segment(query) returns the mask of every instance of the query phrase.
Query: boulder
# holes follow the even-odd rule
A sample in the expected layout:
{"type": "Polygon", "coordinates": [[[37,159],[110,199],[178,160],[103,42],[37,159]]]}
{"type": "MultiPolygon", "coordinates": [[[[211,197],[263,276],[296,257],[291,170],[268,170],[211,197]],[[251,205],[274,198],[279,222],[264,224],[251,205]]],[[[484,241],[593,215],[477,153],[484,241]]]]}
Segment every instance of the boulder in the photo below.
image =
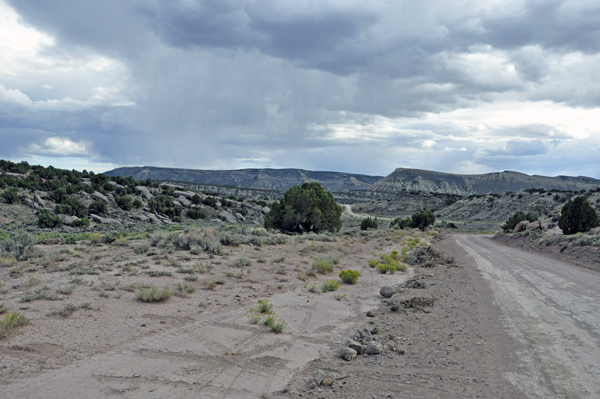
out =
{"type": "Polygon", "coordinates": [[[149,201],[150,199],[151,201],[154,197],[152,193],[150,191],[148,187],[144,186],[136,186],[135,188],[139,193],[141,197],[149,201]]]}
{"type": "Polygon", "coordinates": [[[367,344],[367,345],[365,349],[365,353],[368,355],[375,355],[379,354],[383,351],[383,347],[382,344],[376,341],[372,341],[367,344]]]}
{"type": "Polygon", "coordinates": [[[364,352],[365,346],[358,342],[351,339],[349,339],[345,342],[344,346],[352,349],[356,351],[358,355],[364,352]]]}
{"type": "Polygon", "coordinates": [[[255,206],[244,202],[242,203],[241,204],[241,208],[248,209],[260,212],[262,208],[259,206],[255,206]]]}
{"type": "Polygon", "coordinates": [[[35,194],[33,198],[34,201],[38,204],[42,206],[46,205],[45,204],[45,201],[42,200],[41,196],[40,196],[37,194],[35,194]]]}
{"type": "Polygon", "coordinates": [[[242,222],[246,220],[244,216],[242,214],[238,213],[236,213],[235,216],[237,220],[242,221],[242,222]]]}
{"type": "Polygon", "coordinates": [[[266,215],[267,214],[270,212],[270,208],[265,206],[265,208],[264,206],[261,210],[262,213],[266,215]]]}
{"type": "Polygon", "coordinates": [[[177,199],[182,206],[186,208],[189,208],[192,204],[192,202],[184,196],[182,195],[180,195],[177,199]]]}
{"type": "Polygon", "coordinates": [[[393,287],[387,286],[385,286],[380,289],[380,295],[386,298],[391,298],[396,292],[396,291],[393,287]]]}
{"type": "Polygon", "coordinates": [[[405,299],[403,295],[399,293],[393,295],[390,299],[389,304],[391,308],[391,310],[395,311],[401,308],[402,307],[402,303],[405,299]]]}
{"type": "Polygon", "coordinates": [[[230,223],[234,224],[237,223],[237,219],[231,213],[224,211],[223,211],[219,214],[219,218],[224,221],[230,223]]]}
{"type": "Polygon", "coordinates": [[[191,191],[187,191],[175,190],[173,193],[173,195],[178,197],[182,196],[187,199],[190,200],[191,200],[196,193],[191,191]]]}
{"type": "Polygon", "coordinates": [[[518,223],[515,227],[513,231],[515,233],[521,232],[526,230],[529,223],[530,222],[526,220],[518,223]]]}
{"type": "Polygon", "coordinates": [[[92,199],[95,200],[104,202],[108,204],[110,202],[108,198],[104,195],[102,193],[95,191],[97,192],[92,193],[91,196],[92,199]]]}
{"type": "Polygon", "coordinates": [[[90,214],[89,216],[90,220],[95,221],[93,222],[107,224],[121,225],[121,221],[120,221],[116,219],[108,218],[104,218],[94,214],[90,214]]]}
{"type": "Polygon", "coordinates": [[[354,349],[347,347],[345,347],[341,349],[340,353],[340,357],[344,359],[344,360],[351,361],[355,359],[357,355],[357,353],[354,349]]]}
{"type": "Polygon", "coordinates": [[[321,385],[325,380],[326,376],[325,372],[324,372],[321,370],[316,370],[313,374],[313,379],[317,386],[321,385]]]}
{"type": "Polygon", "coordinates": [[[541,224],[539,221],[535,221],[533,222],[529,222],[526,226],[526,230],[541,230],[542,228],[541,224]]]}
{"type": "Polygon", "coordinates": [[[132,215],[131,217],[132,219],[144,222],[148,222],[149,220],[149,218],[147,216],[138,214],[136,215],[132,215]]]}
{"type": "Polygon", "coordinates": [[[371,333],[368,329],[364,329],[358,331],[360,335],[360,340],[364,342],[368,342],[373,341],[373,338],[371,333]]]}
{"type": "Polygon", "coordinates": [[[61,214],[59,216],[65,225],[71,225],[77,220],[79,220],[79,218],[75,216],[65,215],[61,214]]]}

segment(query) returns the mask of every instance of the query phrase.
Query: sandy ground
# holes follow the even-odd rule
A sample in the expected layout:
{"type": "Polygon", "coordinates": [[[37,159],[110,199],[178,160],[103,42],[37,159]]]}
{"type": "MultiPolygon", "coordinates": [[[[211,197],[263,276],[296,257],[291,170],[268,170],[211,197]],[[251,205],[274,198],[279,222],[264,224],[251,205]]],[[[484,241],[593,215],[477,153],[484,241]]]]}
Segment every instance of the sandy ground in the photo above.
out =
{"type": "MultiPolygon", "coordinates": [[[[332,241],[291,240],[286,244],[258,247],[247,245],[226,248],[225,256],[193,255],[181,250],[152,256],[134,253],[133,248],[144,243],[134,241],[127,246],[82,244],[39,246],[46,255],[37,260],[0,269],[5,282],[0,299],[29,318],[32,322],[6,341],[0,341],[0,381],[3,398],[126,397],[176,397],[237,398],[267,397],[284,390],[310,362],[323,358],[335,358],[338,344],[350,334],[366,311],[379,306],[379,286],[398,284],[412,276],[412,272],[381,275],[366,265],[368,259],[377,259],[379,254],[401,249],[409,237],[402,233],[372,232],[365,235],[337,237],[332,241]],[[169,286],[175,291],[181,283],[195,287],[196,292],[161,303],[144,303],[136,300],[130,286],[137,284],[151,284],[158,287],[169,286]],[[261,297],[273,303],[273,311],[288,323],[283,333],[275,334],[263,325],[250,324],[247,315],[261,297]],[[335,293],[311,293],[307,287],[314,284],[319,288],[324,280],[335,279],[342,268],[360,270],[362,274],[356,285],[342,284],[335,293]],[[341,260],[334,274],[310,276],[312,261],[321,256],[331,256],[341,260]],[[183,280],[187,273],[178,273],[199,264],[212,267],[195,282],[183,280]],[[65,318],[51,314],[68,304],[91,304],[65,318]],[[54,300],[43,299],[23,302],[24,297],[41,289],[51,294],[54,300]],[[235,259],[249,259],[251,264],[242,270],[231,266],[235,259]],[[172,271],[172,276],[148,277],[147,271],[172,271]],[[71,295],[55,295],[55,291],[67,286],[75,287],[71,295]],[[210,290],[203,281],[222,281],[210,290]],[[53,259],[52,265],[41,266],[49,259],[53,259]],[[84,274],[87,269],[99,274],[84,274]]],[[[424,241],[430,236],[414,232],[424,241]]]]}
{"type": "Polygon", "coordinates": [[[0,390],[3,398],[56,397],[189,398],[497,398],[600,397],[598,293],[599,274],[504,246],[478,236],[449,236],[433,244],[437,249],[455,257],[455,266],[416,267],[393,275],[381,275],[366,266],[367,260],[403,247],[408,239],[400,233],[371,232],[368,236],[338,237],[335,242],[295,242],[274,246],[228,248],[226,256],[189,255],[176,251],[153,265],[148,256],[133,254],[134,242],[128,247],[80,245],[48,247],[43,250],[58,254],[67,247],[70,251],[59,266],[75,261],[102,271],[99,275],[82,275],[87,285],[77,285],[73,293],[59,301],[18,302],[25,290],[31,291],[40,285],[61,287],[78,277],[66,272],[45,272],[30,265],[20,265],[23,275],[8,274],[15,266],[2,269],[2,300],[31,319],[31,324],[0,344],[0,390]],[[223,278],[225,283],[208,290],[195,281],[196,292],[157,305],[136,301],[133,293],[118,287],[150,281],[158,286],[182,284],[184,274],[151,279],[143,269],[129,275],[122,272],[124,266],[165,270],[185,269],[198,261],[214,267],[200,278],[223,278]],[[339,269],[356,268],[363,273],[357,285],[342,285],[335,293],[311,293],[306,287],[336,277],[332,275],[306,276],[313,259],[324,254],[341,258],[339,269]],[[434,298],[434,307],[393,311],[378,291],[382,285],[400,285],[416,277],[426,287],[404,289],[404,298],[434,298]],[[337,356],[346,339],[357,336],[358,329],[369,329],[385,349],[378,355],[360,355],[350,363],[337,356]],[[282,334],[271,333],[266,326],[251,324],[246,316],[259,298],[269,298],[275,312],[289,324],[282,334]],[[81,309],[66,319],[48,314],[68,303],[92,302],[91,310],[81,309]],[[242,275],[228,264],[242,256],[252,261],[242,275]],[[330,384],[310,388],[314,372],[325,372],[330,384]],[[24,287],[32,276],[43,280],[38,286],[24,287]]]}

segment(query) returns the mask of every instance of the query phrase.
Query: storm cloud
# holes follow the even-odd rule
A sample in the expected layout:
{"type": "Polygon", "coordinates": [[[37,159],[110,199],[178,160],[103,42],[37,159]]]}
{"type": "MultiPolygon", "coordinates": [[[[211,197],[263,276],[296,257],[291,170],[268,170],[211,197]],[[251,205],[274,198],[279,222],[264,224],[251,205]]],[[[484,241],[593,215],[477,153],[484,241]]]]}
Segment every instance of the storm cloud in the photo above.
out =
{"type": "Polygon", "coordinates": [[[120,165],[145,165],[217,169],[248,167],[291,167],[384,175],[401,166],[461,173],[480,173],[507,169],[546,175],[568,174],[600,177],[600,110],[600,78],[600,4],[584,1],[471,1],[444,2],[374,1],[124,0],[86,1],[64,0],[0,1],[0,158],[101,170],[120,165]]]}

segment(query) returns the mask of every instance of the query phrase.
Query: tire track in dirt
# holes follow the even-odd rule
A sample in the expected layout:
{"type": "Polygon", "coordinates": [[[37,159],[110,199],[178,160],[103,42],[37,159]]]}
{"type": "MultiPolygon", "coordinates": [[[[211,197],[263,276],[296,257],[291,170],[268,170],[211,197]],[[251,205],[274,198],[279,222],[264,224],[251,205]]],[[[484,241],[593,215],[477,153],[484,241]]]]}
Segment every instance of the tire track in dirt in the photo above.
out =
{"type": "Polygon", "coordinates": [[[600,322],[600,295],[597,289],[600,285],[600,274],[513,248],[501,246],[483,237],[469,236],[459,236],[456,241],[468,252],[492,288],[496,302],[503,312],[505,326],[518,344],[517,353],[520,360],[514,372],[508,374],[509,380],[531,398],[559,397],[576,398],[582,397],[600,398],[600,322]]]}
{"type": "Polygon", "coordinates": [[[341,301],[336,300],[331,293],[319,295],[310,293],[303,287],[268,297],[274,305],[273,310],[287,321],[288,325],[283,334],[273,334],[265,326],[249,324],[246,310],[256,303],[246,302],[219,308],[210,313],[201,313],[178,326],[122,344],[105,353],[92,356],[57,370],[50,370],[20,383],[4,385],[2,398],[56,397],[120,398],[176,397],[181,398],[242,398],[257,397],[279,391],[286,387],[290,380],[311,361],[322,356],[331,356],[338,343],[344,339],[355,326],[356,320],[366,307],[378,305],[379,289],[382,285],[397,284],[409,278],[411,274],[382,275],[371,269],[365,269],[357,285],[342,286],[338,292],[347,293],[348,297],[341,301]]]}

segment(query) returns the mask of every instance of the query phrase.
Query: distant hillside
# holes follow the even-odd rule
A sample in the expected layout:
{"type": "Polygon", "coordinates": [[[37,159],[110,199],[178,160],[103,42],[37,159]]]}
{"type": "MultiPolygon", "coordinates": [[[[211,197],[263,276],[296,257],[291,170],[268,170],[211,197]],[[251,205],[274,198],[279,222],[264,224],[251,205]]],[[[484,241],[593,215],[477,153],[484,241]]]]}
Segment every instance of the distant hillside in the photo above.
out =
{"type": "Polygon", "coordinates": [[[251,169],[229,170],[200,170],[171,168],[149,167],[124,167],[105,172],[109,176],[132,177],[136,180],[144,180],[148,179],[187,182],[212,185],[242,187],[269,190],[276,190],[285,191],[293,186],[308,182],[320,182],[328,191],[369,190],[372,185],[383,177],[334,172],[309,171],[298,169],[251,169]]]}
{"type": "Polygon", "coordinates": [[[373,184],[371,190],[396,193],[402,191],[415,191],[432,192],[463,195],[495,193],[504,193],[509,191],[518,192],[526,189],[537,188],[579,191],[584,190],[595,189],[600,186],[600,180],[580,176],[576,177],[564,176],[550,177],[524,174],[519,172],[509,171],[475,175],[464,175],[436,172],[416,169],[398,168],[389,175],[373,184]]]}

